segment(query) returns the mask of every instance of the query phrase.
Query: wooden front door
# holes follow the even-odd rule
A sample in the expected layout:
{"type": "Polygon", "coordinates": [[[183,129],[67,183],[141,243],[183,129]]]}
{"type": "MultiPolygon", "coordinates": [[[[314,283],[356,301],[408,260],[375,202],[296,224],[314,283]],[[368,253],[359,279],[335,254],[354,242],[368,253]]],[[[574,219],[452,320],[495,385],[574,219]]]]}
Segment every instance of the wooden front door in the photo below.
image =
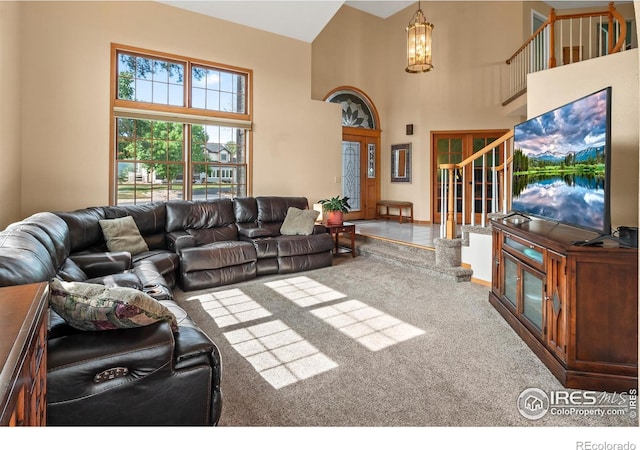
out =
{"type": "Polygon", "coordinates": [[[379,130],[343,127],[342,158],[342,195],[349,197],[349,202],[352,208],[345,218],[346,220],[371,219],[376,218],[376,203],[379,199],[380,187],[379,177],[380,167],[380,134],[379,130]]]}
{"type": "Polygon", "coordinates": [[[331,91],[324,100],[340,104],[342,109],[342,149],[341,153],[342,169],[341,179],[335,182],[341,182],[341,195],[349,198],[350,212],[344,216],[346,220],[366,219],[374,219],[376,215],[376,204],[380,195],[380,141],[379,116],[372,102],[365,93],[355,88],[347,86],[342,86],[331,91]]]}
{"type": "MultiPolygon", "coordinates": [[[[432,211],[433,223],[441,223],[441,192],[442,184],[441,173],[439,169],[439,164],[458,164],[504,134],[507,130],[478,130],[476,131],[462,131],[432,132],[431,140],[432,156],[432,169],[433,191],[432,211]]],[[[454,182],[456,193],[455,207],[457,212],[456,223],[462,223],[463,213],[465,218],[465,223],[471,223],[472,203],[475,202],[475,219],[477,224],[481,219],[482,203],[483,160],[478,158],[472,167],[475,174],[473,182],[470,169],[467,169],[465,186],[462,185],[462,171],[456,171],[454,182]],[[466,200],[463,205],[463,195],[466,200]]],[[[490,152],[485,158],[485,166],[490,168],[493,164],[493,157],[490,152]]],[[[483,199],[486,203],[486,208],[490,210],[491,197],[487,196],[483,199]]],[[[502,156],[501,151],[496,151],[496,163],[500,164],[502,156]]],[[[487,178],[487,182],[491,183],[491,178],[487,178]]]]}

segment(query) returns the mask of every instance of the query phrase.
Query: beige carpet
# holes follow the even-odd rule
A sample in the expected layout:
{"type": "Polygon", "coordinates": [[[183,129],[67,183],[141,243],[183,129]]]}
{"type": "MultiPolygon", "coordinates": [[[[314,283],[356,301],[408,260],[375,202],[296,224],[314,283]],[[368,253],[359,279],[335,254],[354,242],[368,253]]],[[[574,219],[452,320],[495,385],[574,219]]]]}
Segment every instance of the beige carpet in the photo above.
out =
{"type": "Polygon", "coordinates": [[[217,343],[223,358],[223,409],[220,426],[435,427],[522,427],[637,426],[637,419],[624,416],[546,415],[536,421],[523,417],[517,409],[518,396],[527,388],[537,388],[547,393],[564,388],[488,302],[488,288],[468,282],[457,283],[398,268],[370,258],[338,257],[332,267],[289,275],[261,277],[251,281],[208,290],[184,293],[176,290],[177,300],[206,333],[217,343]]]}

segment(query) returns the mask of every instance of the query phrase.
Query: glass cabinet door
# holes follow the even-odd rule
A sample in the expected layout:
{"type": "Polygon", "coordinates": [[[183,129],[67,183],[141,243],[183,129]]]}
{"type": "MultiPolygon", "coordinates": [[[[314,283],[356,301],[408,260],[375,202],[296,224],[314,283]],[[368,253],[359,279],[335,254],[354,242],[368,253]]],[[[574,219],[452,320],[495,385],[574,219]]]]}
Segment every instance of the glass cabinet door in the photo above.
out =
{"type": "Polygon", "coordinates": [[[511,304],[515,308],[517,308],[518,288],[518,264],[512,258],[505,254],[503,254],[504,266],[504,291],[503,295],[511,304]]]}
{"type": "Polygon", "coordinates": [[[502,295],[504,305],[512,308],[514,314],[526,320],[522,320],[533,333],[542,334],[544,327],[544,323],[545,275],[534,268],[516,258],[508,252],[502,251],[503,269],[503,288],[502,295]]]}
{"type": "Polygon", "coordinates": [[[522,313],[528,320],[532,324],[536,327],[540,333],[543,329],[543,310],[544,286],[543,275],[530,270],[523,266],[522,286],[523,298],[523,306],[522,313]]]}

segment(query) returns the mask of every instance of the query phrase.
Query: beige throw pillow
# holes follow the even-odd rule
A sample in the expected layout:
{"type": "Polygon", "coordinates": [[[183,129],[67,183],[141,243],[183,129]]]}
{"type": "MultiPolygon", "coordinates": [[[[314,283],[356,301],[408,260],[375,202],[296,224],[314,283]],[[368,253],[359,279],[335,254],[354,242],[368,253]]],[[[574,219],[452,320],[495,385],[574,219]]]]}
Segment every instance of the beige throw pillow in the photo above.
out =
{"type": "Polygon", "coordinates": [[[104,220],[99,221],[109,251],[125,251],[129,252],[133,255],[150,250],[140,233],[138,228],[132,216],[126,216],[121,218],[104,220]]]}
{"type": "Polygon", "coordinates": [[[283,235],[309,235],[313,233],[315,222],[319,214],[319,211],[313,210],[303,210],[293,207],[289,207],[284,221],[279,232],[283,235]]]}

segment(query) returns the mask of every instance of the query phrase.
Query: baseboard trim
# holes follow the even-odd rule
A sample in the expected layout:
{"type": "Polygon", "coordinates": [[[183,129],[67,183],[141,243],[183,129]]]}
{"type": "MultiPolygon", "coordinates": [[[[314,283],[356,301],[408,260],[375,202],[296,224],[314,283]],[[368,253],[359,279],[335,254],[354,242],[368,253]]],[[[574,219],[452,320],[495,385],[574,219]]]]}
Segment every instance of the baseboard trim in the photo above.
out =
{"type": "Polygon", "coordinates": [[[479,279],[477,278],[471,277],[471,282],[473,283],[487,287],[491,287],[491,282],[486,280],[479,279]]]}
{"type": "MultiPolygon", "coordinates": [[[[491,287],[491,281],[484,280],[482,279],[471,277],[471,282],[477,284],[488,287],[491,287]]],[[[471,264],[462,262],[460,267],[467,269],[471,269],[472,271],[472,267],[471,264]]]]}

